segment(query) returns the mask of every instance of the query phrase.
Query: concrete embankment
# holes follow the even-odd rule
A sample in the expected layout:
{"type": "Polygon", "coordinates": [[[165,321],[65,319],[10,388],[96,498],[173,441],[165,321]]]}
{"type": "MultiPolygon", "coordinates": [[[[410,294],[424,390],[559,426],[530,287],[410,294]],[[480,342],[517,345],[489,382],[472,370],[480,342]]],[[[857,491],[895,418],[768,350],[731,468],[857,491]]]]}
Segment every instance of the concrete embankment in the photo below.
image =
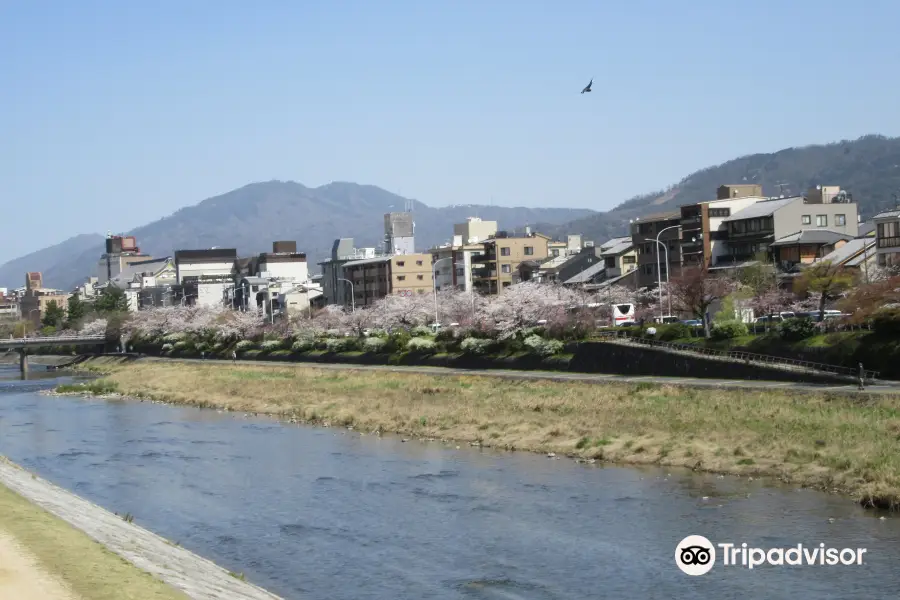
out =
{"type": "Polygon", "coordinates": [[[137,525],[22,469],[5,459],[0,461],[0,484],[79,530],[94,540],[140,569],[196,600],[280,600],[276,596],[239,578],[213,563],[186,550],[137,525]]]}

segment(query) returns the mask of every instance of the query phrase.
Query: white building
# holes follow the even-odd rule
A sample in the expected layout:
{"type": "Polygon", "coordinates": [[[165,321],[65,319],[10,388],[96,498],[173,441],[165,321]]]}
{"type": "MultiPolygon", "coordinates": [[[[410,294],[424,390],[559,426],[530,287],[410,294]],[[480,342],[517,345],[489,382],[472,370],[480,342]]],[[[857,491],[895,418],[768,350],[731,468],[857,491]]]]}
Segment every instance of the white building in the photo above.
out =
{"type": "Polygon", "coordinates": [[[205,250],[180,250],[175,252],[175,262],[176,284],[181,287],[182,303],[191,305],[212,306],[222,304],[234,286],[234,267],[237,256],[237,249],[225,249],[213,248],[205,250]]]}

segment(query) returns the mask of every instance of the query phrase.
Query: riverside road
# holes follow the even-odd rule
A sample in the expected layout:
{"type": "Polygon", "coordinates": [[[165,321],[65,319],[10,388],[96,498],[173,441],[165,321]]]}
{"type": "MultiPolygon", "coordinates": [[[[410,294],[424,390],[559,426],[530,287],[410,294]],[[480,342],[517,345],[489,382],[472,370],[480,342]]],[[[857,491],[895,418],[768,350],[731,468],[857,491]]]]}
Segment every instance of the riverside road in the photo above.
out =
{"type": "MultiPolygon", "coordinates": [[[[858,390],[856,384],[821,384],[752,380],[710,379],[649,376],[632,376],[608,374],[595,374],[543,371],[524,371],[493,369],[483,370],[422,366],[396,366],[301,362],[237,360],[235,364],[246,366],[315,368],[319,369],[373,371],[441,376],[465,376],[494,377],[504,379],[596,383],[626,383],[630,384],[645,383],[703,388],[732,388],[756,390],[783,390],[816,393],[829,393],[845,395],[876,394],[887,395],[900,394],[900,385],[894,382],[882,382],[866,386],[863,391],[858,390]]],[[[214,363],[219,364],[229,362],[221,359],[174,359],[147,357],[141,360],[173,361],[187,363],[214,363]]]]}

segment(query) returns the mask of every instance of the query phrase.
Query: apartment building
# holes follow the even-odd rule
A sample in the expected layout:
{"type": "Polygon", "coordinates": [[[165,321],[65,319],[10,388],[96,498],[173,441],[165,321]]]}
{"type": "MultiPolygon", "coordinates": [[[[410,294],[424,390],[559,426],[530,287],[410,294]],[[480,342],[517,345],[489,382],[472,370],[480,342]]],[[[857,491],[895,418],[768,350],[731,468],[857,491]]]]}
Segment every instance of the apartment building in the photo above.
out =
{"type": "Polygon", "coordinates": [[[510,237],[507,232],[499,231],[494,238],[485,242],[483,254],[471,257],[473,276],[473,285],[475,290],[483,294],[497,294],[519,280],[520,264],[525,261],[539,262],[549,257],[550,237],[541,234],[529,232],[519,237],[510,237]]]}
{"type": "Polygon", "coordinates": [[[873,219],[876,227],[876,261],[879,266],[890,267],[900,267],[900,207],[898,209],[877,214],[873,219]]]}
{"type": "Polygon", "coordinates": [[[762,196],[761,185],[722,185],[717,190],[717,198],[714,200],[682,206],[680,210],[682,257],[685,265],[714,265],[721,256],[727,255],[727,229],[724,225],[725,220],[739,212],[766,198],[762,196]]]}
{"type": "Polygon", "coordinates": [[[432,255],[423,253],[408,254],[376,257],[367,259],[345,262],[342,267],[343,276],[352,284],[352,296],[346,295],[346,306],[354,306],[358,308],[372,305],[379,299],[392,294],[407,296],[415,294],[431,293],[433,289],[432,255]]]}
{"type": "Polygon", "coordinates": [[[637,265],[636,286],[641,287],[652,287],[657,285],[658,279],[664,279],[668,270],[677,271],[681,263],[681,211],[670,211],[648,215],[632,221],[631,226],[632,245],[637,255],[637,265]],[[656,269],[659,259],[659,271],[656,269]],[[665,249],[660,244],[664,245],[665,249]]]}

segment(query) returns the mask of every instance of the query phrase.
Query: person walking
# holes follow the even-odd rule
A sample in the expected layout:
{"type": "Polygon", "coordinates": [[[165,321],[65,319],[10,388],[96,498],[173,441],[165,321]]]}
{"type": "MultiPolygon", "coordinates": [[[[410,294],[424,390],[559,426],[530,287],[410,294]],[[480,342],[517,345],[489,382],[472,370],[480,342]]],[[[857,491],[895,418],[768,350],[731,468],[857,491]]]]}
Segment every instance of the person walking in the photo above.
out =
{"type": "Polygon", "coordinates": [[[237,355],[235,350],[232,350],[231,355],[232,361],[234,365],[236,362],[237,355]]]}
{"type": "Polygon", "coordinates": [[[863,363],[859,361],[858,368],[859,369],[858,376],[858,388],[860,391],[864,390],[865,374],[863,363]]]}

